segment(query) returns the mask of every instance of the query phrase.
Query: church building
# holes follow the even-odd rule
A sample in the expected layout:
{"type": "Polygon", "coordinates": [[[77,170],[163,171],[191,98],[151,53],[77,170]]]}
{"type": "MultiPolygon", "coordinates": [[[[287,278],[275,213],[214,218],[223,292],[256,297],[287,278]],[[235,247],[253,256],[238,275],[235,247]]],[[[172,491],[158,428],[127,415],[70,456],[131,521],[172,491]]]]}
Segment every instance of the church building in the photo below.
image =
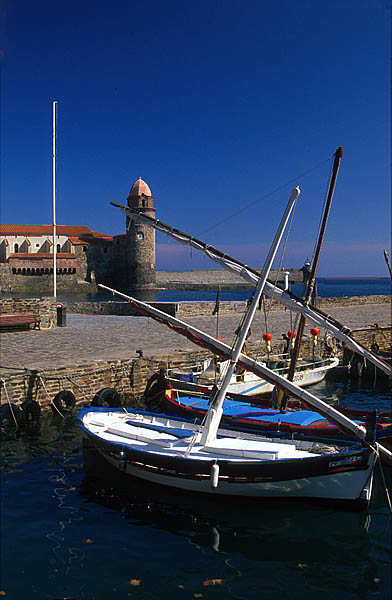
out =
{"type": "MultiPolygon", "coordinates": [[[[126,233],[112,236],[96,232],[85,226],[76,226],[56,225],[56,277],[59,290],[72,292],[93,290],[97,282],[125,291],[149,288],[154,288],[156,283],[155,230],[126,217],[126,233]]],[[[24,291],[35,293],[51,291],[53,284],[53,225],[7,225],[0,225],[0,292],[24,291]]],[[[150,188],[140,177],[132,186],[127,198],[128,206],[134,214],[142,213],[155,218],[155,210],[150,188]]]]}

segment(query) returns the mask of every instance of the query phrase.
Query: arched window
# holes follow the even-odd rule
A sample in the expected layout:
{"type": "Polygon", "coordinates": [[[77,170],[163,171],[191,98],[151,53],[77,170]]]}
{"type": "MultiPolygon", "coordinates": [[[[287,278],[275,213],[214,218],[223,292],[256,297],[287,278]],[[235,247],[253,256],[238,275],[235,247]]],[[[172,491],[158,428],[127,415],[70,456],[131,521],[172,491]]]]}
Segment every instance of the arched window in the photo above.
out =
{"type": "Polygon", "coordinates": [[[61,247],[60,244],[57,244],[56,248],[56,252],[59,253],[61,251],[61,247]]]}
{"type": "Polygon", "coordinates": [[[14,253],[18,253],[19,251],[19,245],[20,244],[16,243],[14,245],[14,253]]]}

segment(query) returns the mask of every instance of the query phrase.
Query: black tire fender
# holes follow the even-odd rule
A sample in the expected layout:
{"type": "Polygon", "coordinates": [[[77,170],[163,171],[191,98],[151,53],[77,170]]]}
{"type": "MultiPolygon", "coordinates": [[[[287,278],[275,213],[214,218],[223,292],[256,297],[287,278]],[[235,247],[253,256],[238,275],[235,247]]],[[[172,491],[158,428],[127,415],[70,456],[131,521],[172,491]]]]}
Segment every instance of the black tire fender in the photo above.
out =
{"type": "Polygon", "coordinates": [[[166,389],[166,380],[163,372],[158,372],[160,373],[155,373],[148,379],[144,393],[144,397],[145,403],[148,409],[152,410],[156,410],[159,406],[163,398],[163,395],[166,389]]]}
{"type": "Polygon", "coordinates": [[[102,406],[106,406],[116,408],[121,407],[122,403],[121,398],[117,391],[113,388],[106,387],[108,388],[103,388],[96,393],[91,403],[91,406],[95,406],[97,407],[102,406]]]}
{"type": "Polygon", "coordinates": [[[22,404],[23,421],[26,423],[35,423],[39,421],[41,413],[41,408],[38,402],[33,400],[25,400],[22,404]]]}
{"type": "Polygon", "coordinates": [[[75,406],[76,402],[74,394],[69,390],[63,390],[57,393],[52,402],[52,409],[54,413],[59,412],[63,415],[71,412],[75,406]]]}
{"type": "Polygon", "coordinates": [[[23,413],[20,407],[13,403],[7,403],[0,406],[0,424],[6,426],[13,426],[17,425],[18,426],[23,423],[23,413]]]}

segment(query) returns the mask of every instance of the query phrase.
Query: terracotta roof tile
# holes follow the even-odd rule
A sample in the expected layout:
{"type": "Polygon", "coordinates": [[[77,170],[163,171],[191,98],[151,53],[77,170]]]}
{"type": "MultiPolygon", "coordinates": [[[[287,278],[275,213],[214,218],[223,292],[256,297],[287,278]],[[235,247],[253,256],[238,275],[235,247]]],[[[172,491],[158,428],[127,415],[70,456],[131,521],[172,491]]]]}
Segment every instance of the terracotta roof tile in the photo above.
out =
{"type": "MultiPolygon", "coordinates": [[[[14,253],[9,255],[9,258],[16,258],[25,259],[38,260],[50,258],[53,258],[53,254],[49,253],[14,253]]],[[[60,258],[65,259],[76,259],[75,255],[68,253],[56,253],[56,255],[60,260],[60,258]]]]}
{"type": "MultiPolygon", "coordinates": [[[[53,225],[28,225],[6,224],[0,224],[0,235],[17,235],[28,236],[51,235],[53,232],[53,225]]],[[[60,235],[65,235],[65,236],[78,238],[83,237],[99,239],[110,241],[112,240],[112,236],[94,231],[86,226],[78,226],[56,225],[56,233],[60,235]]]]}

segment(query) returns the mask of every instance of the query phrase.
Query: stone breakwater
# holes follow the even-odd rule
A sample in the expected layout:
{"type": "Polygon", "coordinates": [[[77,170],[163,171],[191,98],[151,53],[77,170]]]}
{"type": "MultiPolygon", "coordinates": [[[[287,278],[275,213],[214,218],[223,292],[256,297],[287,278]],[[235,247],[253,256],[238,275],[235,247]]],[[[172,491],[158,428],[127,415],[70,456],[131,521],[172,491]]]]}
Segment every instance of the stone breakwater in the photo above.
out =
{"type": "MultiPolygon", "coordinates": [[[[78,402],[87,402],[101,387],[114,387],[132,403],[138,407],[147,379],[161,366],[182,366],[190,362],[197,363],[209,354],[164,325],[142,316],[77,314],[71,313],[67,315],[67,326],[38,331],[6,332],[1,335],[1,379],[0,402],[21,402],[27,398],[37,399],[44,407],[49,406],[55,394],[61,389],[69,389],[74,393],[78,402]]],[[[367,297],[362,299],[331,299],[321,308],[351,329],[369,328],[370,336],[374,330],[369,326],[375,323],[380,327],[391,327],[391,297],[367,297]]],[[[275,307],[265,314],[257,310],[248,344],[250,355],[264,352],[262,336],[265,331],[271,331],[273,348],[279,349],[283,343],[282,335],[295,327],[296,322],[290,311],[275,307]]],[[[210,309],[204,314],[189,315],[185,320],[198,329],[214,337],[220,337],[226,344],[232,344],[235,332],[243,315],[242,311],[220,314],[218,324],[210,309]]],[[[309,343],[312,322],[308,321],[305,332],[305,342],[309,343]]],[[[325,332],[321,331],[317,352],[321,352],[325,332]]],[[[385,335],[384,344],[391,344],[390,333],[385,335]]]]}
{"type": "MultiPolygon", "coordinates": [[[[163,288],[185,290],[198,290],[203,289],[212,290],[216,290],[218,285],[223,289],[247,289],[255,286],[242,278],[239,274],[234,273],[222,268],[217,270],[211,269],[204,269],[182,272],[175,272],[157,271],[156,276],[156,285],[163,288]]],[[[292,268],[282,271],[271,270],[269,280],[283,283],[285,277],[284,273],[288,273],[289,283],[303,283],[304,275],[301,269],[292,268]]]]}
{"type": "MultiPolygon", "coordinates": [[[[67,303],[67,308],[68,312],[78,314],[93,314],[112,315],[135,316],[139,315],[138,311],[129,303],[116,301],[108,301],[106,302],[83,302],[67,303]]],[[[191,316],[206,316],[211,314],[215,305],[215,301],[182,301],[180,302],[148,302],[149,305],[162,311],[172,316],[183,318],[191,316]]],[[[391,302],[391,296],[379,295],[373,296],[352,297],[340,298],[319,298],[317,306],[321,309],[328,312],[330,306],[351,306],[373,304],[387,304],[391,302]]],[[[245,312],[248,304],[244,301],[221,301],[219,309],[220,315],[241,313],[245,312]]],[[[278,303],[268,299],[266,303],[268,310],[280,310],[282,306],[278,303]]]]}

